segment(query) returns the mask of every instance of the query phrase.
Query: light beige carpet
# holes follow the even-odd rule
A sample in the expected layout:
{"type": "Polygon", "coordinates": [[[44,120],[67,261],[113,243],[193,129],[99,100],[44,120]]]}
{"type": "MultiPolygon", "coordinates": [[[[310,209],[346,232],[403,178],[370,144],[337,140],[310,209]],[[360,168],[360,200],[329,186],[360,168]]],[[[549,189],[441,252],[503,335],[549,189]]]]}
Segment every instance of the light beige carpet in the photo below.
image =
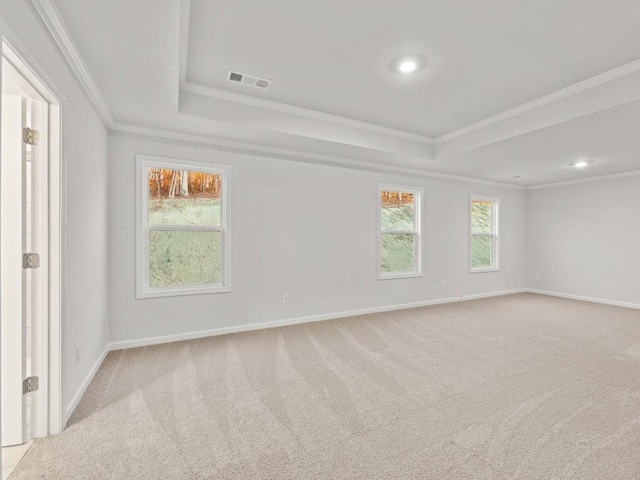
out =
{"type": "Polygon", "coordinates": [[[523,294],[148,347],[110,353],[62,435],[36,441],[10,480],[37,479],[516,479],[640,479],[640,311],[528,294],[523,294]]]}

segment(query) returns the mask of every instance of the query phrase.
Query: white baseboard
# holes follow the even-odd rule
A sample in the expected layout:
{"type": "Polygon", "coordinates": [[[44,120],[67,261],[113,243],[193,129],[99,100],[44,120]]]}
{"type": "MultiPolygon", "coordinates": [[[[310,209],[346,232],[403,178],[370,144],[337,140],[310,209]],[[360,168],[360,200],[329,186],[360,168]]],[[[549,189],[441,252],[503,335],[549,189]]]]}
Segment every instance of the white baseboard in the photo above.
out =
{"type": "Polygon", "coordinates": [[[110,350],[117,350],[147,346],[207,337],[258,330],[307,323],[350,317],[361,315],[378,313],[441,304],[485,298],[520,293],[524,293],[526,289],[513,290],[439,299],[403,304],[369,308],[363,309],[280,320],[236,326],[163,336],[116,342],[110,343],[110,350]]]}
{"type": "Polygon", "coordinates": [[[110,350],[110,345],[108,344],[90,370],[66,409],[63,421],[63,431],[66,427],[67,423],[93,379],[103,363],[110,350]]]}
{"type": "Polygon", "coordinates": [[[577,295],[526,288],[512,290],[430,300],[404,304],[393,305],[303,317],[214,329],[163,336],[116,342],[108,344],[87,375],[65,411],[64,424],[65,428],[68,421],[106,357],[109,351],[140,347],[242,332],[257,330],[350,317],[361,315],[377,313],[472,300],[527,292],[537,294],[597,303],[636,309],[640,309],[640,304],[630,303],[577,295]]]}
{"type": "Polygon", "coordinates": [[[540,290],[528,288],[524,290],[529,293],[552,296],[557,297],[577,300],[589,302],[609,305],[622,307],[636,309],[640,309],[640,304],[610,300],[604,299],[564,293],[540,290]]]}
{"type": "Polygon", "coordinates": [[[242,332],[257,330],[350,317],[361,315],[377,313],[442,304],[521,293],[531,293],[610,305],[636,309],[640,309],[640,304],[630,303],[577,295],[526,288],[495,292],[401,304],[303,317],[214,329],[163,336],[116,342],[108,344],[88,373],[83,382],[67,407],[65,412],[64,421],[65,428],[68,421],[106,357],[109,351],[140,347],[242,332]]]}

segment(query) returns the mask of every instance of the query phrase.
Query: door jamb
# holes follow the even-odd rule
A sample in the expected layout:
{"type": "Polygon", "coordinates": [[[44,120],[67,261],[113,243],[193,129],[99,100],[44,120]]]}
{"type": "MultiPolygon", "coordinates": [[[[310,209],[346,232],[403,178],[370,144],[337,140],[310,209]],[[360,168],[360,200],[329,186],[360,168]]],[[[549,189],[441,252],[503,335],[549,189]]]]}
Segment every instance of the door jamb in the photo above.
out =
{"type": "Polygon", "coordinates": [[[32,59],[26,60],[27,54],[21,55],[9,41],[2,37],[2,59],[7,61],[35,88],[39,95],[45,99],[49,106],[48,132],[49,194],[48,230],[49,288],[48,298],[49,310],[39,329],[40,337],[36,341],[47,353],[40,356],[43,364],[37,367],[41,375],[40,385],[43,390],[40,400],[39,411],[33,419],[33,438],[60,433],[64,427],[62,395],[62,324],[65,317],[66,267],[66,175],[63,134],[65,98],[32,59]]]}

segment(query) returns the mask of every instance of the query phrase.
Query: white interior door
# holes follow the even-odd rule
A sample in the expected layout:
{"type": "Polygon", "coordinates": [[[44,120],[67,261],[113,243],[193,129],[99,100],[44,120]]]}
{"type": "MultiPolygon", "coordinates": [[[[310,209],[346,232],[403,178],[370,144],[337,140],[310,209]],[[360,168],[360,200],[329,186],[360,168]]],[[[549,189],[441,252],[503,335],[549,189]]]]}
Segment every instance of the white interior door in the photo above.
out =
{"type": "Polygon", "coordinates": [[[27,441],[27,396],[23,394],[23,381],[29,376],[27,360],[27,324],[29,315],[27,297],[27,270],[23,268],[23,255],[27,250],[27,147],[23,140],[23,130],[27,123],[27,99],[21,95],[2,94],[0,197],[0,219],[1,305],[0,309],[2,352],[1,362],[2,367],[1,386],[2,404],[2,446],[21,444],[27,441]]]}

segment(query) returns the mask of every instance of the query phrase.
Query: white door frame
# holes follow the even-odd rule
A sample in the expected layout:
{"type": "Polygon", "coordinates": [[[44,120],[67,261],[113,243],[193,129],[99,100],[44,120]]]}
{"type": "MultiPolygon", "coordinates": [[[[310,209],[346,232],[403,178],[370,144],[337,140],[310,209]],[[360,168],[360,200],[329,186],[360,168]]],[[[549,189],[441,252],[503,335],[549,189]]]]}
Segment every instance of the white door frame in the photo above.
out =
{"type": "Polygon", "coordinates": [[[64,296],[66,288],[66,242],[64,225],[66,225],[66,178],[62,133],[64,98],[33,60],[28,62],[23,58],[29,58],[26,51],[19,52],[7,39],[2,38],[2,60],[8,62],[36,91],[49,104],[48,127],[48,188],[49,192],[48,245],[48,298],[49,307],[48,312],[42,312],[38,325],[33,327],[34,347],[38,349],[37,364],[33,366],[40,376],[40,393],[37,406],[33,411],[32,421],[34,438],[60,433],[64,427],[62,400],[62,321],[65,309],[64,296]]]}

